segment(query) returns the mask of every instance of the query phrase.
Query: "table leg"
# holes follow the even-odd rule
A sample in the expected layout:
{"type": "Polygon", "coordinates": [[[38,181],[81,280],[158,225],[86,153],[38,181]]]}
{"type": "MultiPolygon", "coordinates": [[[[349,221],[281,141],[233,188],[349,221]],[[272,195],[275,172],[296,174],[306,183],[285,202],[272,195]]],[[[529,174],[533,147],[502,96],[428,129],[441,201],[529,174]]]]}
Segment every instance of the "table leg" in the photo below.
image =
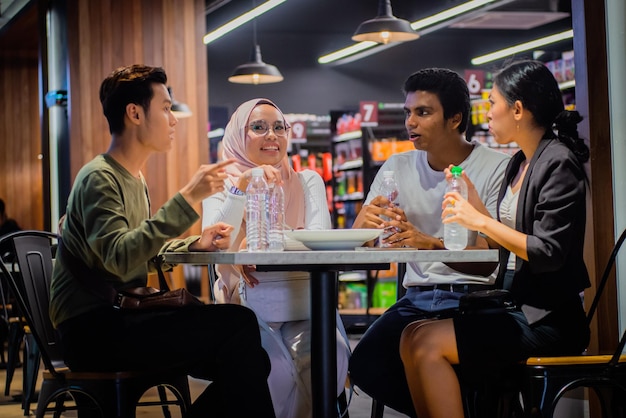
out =
{"type": "Polygon", "coordinates": [[[336,288],[337,272],[323,271],[313,271],[311,275],[311,318],[312,336],[311,347],[312,406],[313,418],[333,418],[337,417],[336,402],[337,386],[336,379],[337,370],[336,315],[336,288]]]}

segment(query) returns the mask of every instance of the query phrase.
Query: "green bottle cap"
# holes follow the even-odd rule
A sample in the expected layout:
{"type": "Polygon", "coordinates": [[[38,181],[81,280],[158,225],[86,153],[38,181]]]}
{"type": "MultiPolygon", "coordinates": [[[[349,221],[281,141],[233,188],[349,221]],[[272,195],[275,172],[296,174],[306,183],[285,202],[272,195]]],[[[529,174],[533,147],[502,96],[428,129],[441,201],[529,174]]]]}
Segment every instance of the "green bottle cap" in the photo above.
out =
{"type": "Polygon", "coordinates": [[[453,166],[450,170],[452,175],[455,177],[459,177],[461,176],[463,171],[462,167],[458,166],[453,166]]]}

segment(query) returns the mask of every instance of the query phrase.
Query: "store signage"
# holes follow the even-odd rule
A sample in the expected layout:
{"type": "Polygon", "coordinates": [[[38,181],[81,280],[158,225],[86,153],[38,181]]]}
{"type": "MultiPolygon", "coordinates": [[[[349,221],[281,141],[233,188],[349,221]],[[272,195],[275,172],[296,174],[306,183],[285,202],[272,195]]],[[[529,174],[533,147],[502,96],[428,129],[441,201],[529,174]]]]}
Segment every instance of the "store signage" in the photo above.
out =
{"type": "Polygon", "coordinates": [[[475,70],[465,70],[465,80],[467,84],[470,95],[480,95],[482,90],[485,88],[484,84],[485,80],[485,76],[484,71],[480,70],[475,70]]]}
{"type": "Polygon", "coordinates": [[[292,130],[291,139],[291,143],[307,143],[307,123],[303,121],[298,121],[291,124],[291,132],[292,130]]]}
{"type": "Polygon", "coordinates": [[[374,101],[361,101],[360,104],[361,126],[378,126],[378,102],[374,101]]]}

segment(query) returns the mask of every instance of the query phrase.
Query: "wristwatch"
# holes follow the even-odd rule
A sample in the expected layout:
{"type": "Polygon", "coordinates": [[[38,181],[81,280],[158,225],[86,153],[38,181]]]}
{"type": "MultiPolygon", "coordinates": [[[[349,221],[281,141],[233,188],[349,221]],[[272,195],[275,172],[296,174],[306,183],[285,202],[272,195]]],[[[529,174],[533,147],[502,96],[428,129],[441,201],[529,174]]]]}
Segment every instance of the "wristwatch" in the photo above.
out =
{"type": "Polygon", "coordinates": [[[230,189],[230,193],[239,196],[244,196],[245,194],[244,192],[239,189],[235,186],[233,185],[230,189]]]}

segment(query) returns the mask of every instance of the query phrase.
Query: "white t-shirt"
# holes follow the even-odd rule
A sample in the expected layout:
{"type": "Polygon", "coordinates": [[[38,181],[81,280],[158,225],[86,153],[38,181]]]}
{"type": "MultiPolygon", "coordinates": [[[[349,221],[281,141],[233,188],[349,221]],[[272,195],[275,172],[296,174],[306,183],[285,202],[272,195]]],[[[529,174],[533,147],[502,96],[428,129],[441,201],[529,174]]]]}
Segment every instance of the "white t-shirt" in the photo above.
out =
{"type": "MultiPolygon", "coordinates": [[[[427,152],[416,150],[392,155],[381,167],[371,186],[365,202],[366,205],[375,197],[380,195],[379,189],[383,179],[383,171],[394,170],[399,192],[397,201],[406,214],[408,220],[417,228],[426,234],[436,237],[443,237],[443,225],[441,221],[441,203],[446,190],[445,172],[433,170],[427,162],[427,152]]],[[[473,140],[474,149],[465,161],[460,164],[472,182],[489,212],[495,217],[498,194],[510,156],[487,147],[473,140]]],[[[478,283],[487,284],[495,282],[496,272],[488,277],[471,275],[458,272],[441,262],[421,262],[419,263],[407,263],[407,271],[403,281],[403,286],[430,285],[440,283],[478,283]]],[[[475,245],[477,232],[469,231],[469,245],[475,245]]]]}
{"type": "MultiPolygon", "coordinates": [[[[513,229],[516,227],[517,210],[517,206],[519,199],[519,189],[514,193],[509,185],[507,188],[506,192],[500,205],[500,219],[501,223],[513,229]]],[[[512,252],[510,252],[507,264],[507,270],[515,270],[516,255],[512,252]]]]}

